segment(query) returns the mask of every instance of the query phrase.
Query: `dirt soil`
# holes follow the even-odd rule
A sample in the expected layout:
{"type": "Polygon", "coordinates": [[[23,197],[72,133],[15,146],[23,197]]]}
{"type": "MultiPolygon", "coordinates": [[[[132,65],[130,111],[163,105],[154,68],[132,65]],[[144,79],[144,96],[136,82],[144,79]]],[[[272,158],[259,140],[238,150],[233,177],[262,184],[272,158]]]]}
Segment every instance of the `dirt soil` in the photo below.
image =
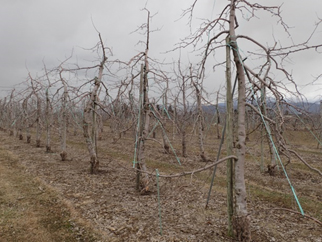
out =
{"type": "MultiPolygon", "coordinates": [[[[0,164],[0,225],[1,241],[234,241],[227,234],[227,218],[225,178],[225,164],[218,166],[215,182],[208,208],[205,208],[212,171],[207,171],[187,177],[159,179],[160,195],[158,200],[157,181],[155,175],[150,178],[150,193],[142,196],[135,188],[135,172],[132,168],[133,152],[133,135],[131,134],[116,143],[111,142],[108,136],[99,141],[100,172],[92,176],[89,172],[88,153],[81,136],[70,136],[68,146],[68,161],[60,161],[58,141],[52,145],[53,153],[46,153],[44,146],[37,148],[34,143],[29,144],[3,132],[0,138],[1,155],[0,164]]],[[[298,211],[297,205],[282,170],[274,177],[260,173],[258,162],[258,149],[250,144],[247,154],[249,161],[247,165],[246,181],[248,200],[248,208],[251,219],[252,241],[290,241],[301,242],[305,241],[322,242],[322,225],[310,217],[321,221],[322,201],[321,176],[293,161],[288,167],[288,172],[307,217],[279,208],[285,208],[298,211]]],[[[182,164],[180,167],[173,155],[164,154],[158,143],[150,145],[147,165],[152,173],[157,168],[161,174],[167,174],[193,170],[205,166],[193,152],[187,159],[179,158],[182,164]]],[[[315,156],[310,153],[304,155],[320,170],[322,153],[318,152],[315,156]]],[[[210,147],[207,155],[215,157],[215,152],[210,147]]]]}

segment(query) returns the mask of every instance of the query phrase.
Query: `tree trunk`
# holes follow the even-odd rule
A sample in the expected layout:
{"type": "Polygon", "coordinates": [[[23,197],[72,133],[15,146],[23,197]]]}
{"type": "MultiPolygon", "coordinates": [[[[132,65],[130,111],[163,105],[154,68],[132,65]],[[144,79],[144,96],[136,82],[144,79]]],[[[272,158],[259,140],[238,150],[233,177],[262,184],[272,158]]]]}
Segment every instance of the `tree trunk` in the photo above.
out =
{"type": "Polygon", "coordinates": [[[105,52],[105,48],[100,34],[99,35],[100,43],[102,48],[103,56],[99,66],[99,70],[98,77],[94,77],[94,87],[90,95],[90,98],[85,106],[84,110],[83,125],[83,133],[87,146],[90,156],[90,163],[91,165],[90,170],[91,174],[97,173],[99,169],[99,162],[97,152],[97,129],[96,114],[97,116],[96,109],[96,104],[98,101],[98,94],[102,80],[103,75],[104,65],[107,59],[105,52]],[[93,128],[90,131],[90,125],[93,128]]]}
{"type": "MultiPolygon", "coordinates": [[[[168,140],[167,133],[166,135],[166,130],[167,114],[165,114],[165,110],[167,107],[167,90],[165,92],[163,104],[163,108],[161,114],[162,118],[162,122],[163,121],[161,125],[163,126],[162,128],[162,132],[163,146],[164,150],[168,155],[170,152],[170,146],[168,140]]],[[[168,90],[168,81],[167,83],[167,88],[168,90]]]]}
{"type": "Polygon", "coordinates": [[[62,113],[60,132],[61,136],[61,154],[60,152],[61,159],[62,161],[66,161],[67,157],[66,145],[67,129],[67,110],[66,110],[68,94],[66,84],[62,78],[61,80],[62,82],[64,87],[64,91],[62,99],[62,109],[61,113],[62,113]]]}
{"type": "MultiPolygon", "coordinates": [[[[97,136],[98,131],[97,116],[97,105],[98,97],[97,93],[95,93],[94,98],[92,104],[92,109],[93,107],[92,114],[92,131],[91,129],[92,134],[91,135],[93,144],[94,144],[96,156],[96,157],[98,161],[98,157],[97,136]]],[[[100,86],[100,82],[98,85],[100,86]]],[[[99,87],[98,88],[99,90],[99,87]]]]}
{"type": "MultiPolygon", "coordinates": [[[[264,145],[264,138],[266,138],[268,145],[269,150],[271,159],[270,165],[268,165],[270,172],[269,170],[270,175],[274,175],[274,171],[276,164],[276,156],[274,151],[270,140],[271,132],[269,124],[266,120],[262,120],[261,131],[261,170],[263,173],[264,169],[264,152],[265,152],[263,147],[264,145]]],[[[267,116],[266,101],[266,90],[265,85],[266,84],[262,83],[261,90],[261,111],[264,116],[267,116]]]]}
{"type": "Polygon", "coordinates": [[[186,88],[185,79],[183,76],[182,90],[183,106],[182,123],[181,127],[182,143],[182,155],[183,157],[187,157],[186,139],[186,124],[187,112],[186,97],[185,86],[186,88]]]}
{"type": "Polygon", "coordinates": [[[46,119],[46,152],[49,153],[51,152],[51,129],[50,131],[51,125],[51,113],[50,108],[49,91],[47,87],[46,92],[46,109],[45,113],[46,119]]]}
{"type": "Polygon", "coordinates": [[[216,116],[217,120],[216,123],[217,139],[221,139],[221,134],[219,129],[220,119],[220,115],[218,103],[219,101],[219,89],[217,93],[216,104],[216,114],[217,118],[216,116]]]}
{"type": "MultiPolygon", "coordinates": [[[[233,155],[233,97],[231,79],[231,65],[230,48],[227,44],[226,49],[226,80],[227,82],[226,99],[227,114],[226,119],[226,138],[227,156],[233,155]]],[[[228,224],[228,235],[233,237],[233,225],[234,205],[233,188],[234,184],[233,159],[229,159],[227,162],[227,202],[228,224]]],[[[226,42],[229,43],[229,37],[227,37],[226,42]]]]}
{"type": "Polygon", "coordinates": [[[177,101],[175,98],[174,103],[173,117],[172,124],[172,139],[174,143],[175,140],[176,131],[177,115],[177,111],[176,109],[177,101]]]}
{"type": "Polygon", "coordinates": [[[141,110],[140,120],[139,143],[138,157],[137,164],[137,183],[136,187],[143,193],[149,191],[149,181],[148,176],[146,172],[147,170],[145,162],[145,142],[147,138],[149,132],[150,114],[148,95],[147,91],[148,87],[147,72],[147,68],[142,65],[141,66],[140,91],[141,102],[140,106],[141,110]],[[142,174],[142,182],[139,180],[142,174]],[[141,169],[145,173],[140,172],[141,169]]]}
{"type": "Polygon", "coordinates": [[[238,117],[237,138],[236,151],[238,160],[235,163],[235,212],[233,220],[235,232],[237,237],[239,241],[251,241],[250,223],[250,219],[248,215],[247,208],[246,191],[244,175],[245,171],[245,157],[246,147],[245,140],[246,136],[245,121],[245,108],[246,96],[245,75],[242,60],[239,52],[235,30],[235,16],[236,18],[235,9],[238,0],[231,0],[230,7],[230,45],[233,51],[235,66],[236,64],[238,83],[238,117]]]}
{"type": "Polygon", "coordinates": [[[0,115],[1,121],[1,129],[2,131],[6,131],[7,126],[6,117],[6,112],[7,114],[6,107],[6,97],[5,97],[2,103],[4,103],[1,106],[1,111],[0,115]]]}
{"type": "Polygon", "coordinates": [[[92,134],[92,130],[90,130],[90,127],[93,127],[94,123],[93,122],[94,103],[96,99],[96,94],[100,85],[100,80],[97,78],[95,78],[94,88],[88,101],[84,109],[83,126],[83,132],[87,146],[90,156],[90,163],[91,165],[90,170],[91,174],[97,173],[99,168],[99,162],[97,158],[97,156],[95,144],[96,144],[93,140],[92,134]]]}
{"type": "MultiPolygon", "coordinates": [[[[266,133],[265,130],[264,120],[261,120],[261,162],[260,169],[263,174],[264,171],[264,134],[266,133]]],[[[263,83],[261,85],[261,111],[263,115],[265,111],[265,87],[263,83]]]]}
{"type": "Polygon", "coordinates": [[[28,109],[28,103],[29,95],[23,102],[22,106],[23,106],[24,123],[25,128],[26,136],[27,143],[30,143],[31,141],[30,129],[29,124],[30,126],[29,122],[28,109]]]}
{"type": "Polygon", "coordinates": [[[317,148],[319,148],[320,143],[322,135],[322,99],[320,102],[320,126],[319,137],[319,141],[317,145],[317,148]]]}
{"type": "Polygon", "coordinates": [[[37,112],[36,129],[36,147],[40,147],[40,143],[41,141],[40,142],[41,130],[40,124],[41,114],[41,101],[39,97],[38,96],[37,94],[37,112]]]}
{"type": "Polygon", "coordinates": [[[200,154],[201,159],[203,162],[207,162],[207,159],[205,155],[204,144],[203,129],[204,131],[203,125],[204,127],[203,121],[203,117],[201,101],[201,93],[196,83],[192,80],[192,82],[195,88],[196,92],[197,103],[198,115],[197,121],[198,123],[198,138],[199,142],[200,154]]]}
{"type": "Polygon", "coordinates": [[[14,99],[13,101],[14,93],[14,89],[11,93],[9,103],[8,102],[9,110],[8,109],[9,117],[9,131],[10,129],[9,134],[10,136],[14,136],[15,134],[15,114],[13,105],[14,99]]]}

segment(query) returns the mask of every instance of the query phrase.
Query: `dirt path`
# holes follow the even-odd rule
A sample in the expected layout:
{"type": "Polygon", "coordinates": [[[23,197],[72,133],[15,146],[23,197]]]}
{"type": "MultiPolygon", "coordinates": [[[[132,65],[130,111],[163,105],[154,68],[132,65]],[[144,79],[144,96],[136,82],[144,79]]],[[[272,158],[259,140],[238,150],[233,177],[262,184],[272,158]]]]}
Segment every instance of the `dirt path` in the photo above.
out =
{"type": "Polygon", "coordinates": [[[85,228],[72,216],[70,208],[64,202],[56,193],[38,179],[31,176],[25,172],[22,167],[17,164],[17,157],[11,152],[6,150],[1,147],[0,150],[0,241],[30,241],[34,242],[65,241],[99,241],[99,236],[93,233],[90,228],[85,228]]]}

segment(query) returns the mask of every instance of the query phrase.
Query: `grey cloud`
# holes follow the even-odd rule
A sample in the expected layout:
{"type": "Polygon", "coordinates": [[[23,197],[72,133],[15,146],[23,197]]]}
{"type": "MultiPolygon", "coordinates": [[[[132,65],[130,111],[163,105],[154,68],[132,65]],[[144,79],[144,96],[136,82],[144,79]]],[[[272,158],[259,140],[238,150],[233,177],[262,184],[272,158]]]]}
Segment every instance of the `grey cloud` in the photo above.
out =
{"type": "MultiPolygon", "coordinates": [[[[89,52],[83,51],[80,47],[89,48],[94,46],[98,41],[97,34],[92,24],[92,19],[95,26],[101,33],[105,44],[112,48],[116,58],[127,60],[145,47],[135,45],[140,40],[145,40],[145,37],[135,33],[129,34],[146,21],[146,12],[140,11],[145,5],[147,0],[99,0],[93,1],[81,0],[57,1],[47,0],[27,0],[23,1],[13,0],[9,1],[3,0],[0,12],[0,82],[0,86],[10,85],[21,82],[27,77],[26,65],[32,73],[41,72],[43,58],[49,67],[57,65],[74,50],[74,56],[81,60],[93,60],[98,57],[89,52]]],[[[151,23],[151,29],[161,28],[161,30],[151,34],[151,55],[159,59],[169,58],[168,60],[178,57],[178,52],[167,54],[159,54],[170,49],[184,37],[190,33],[186,18],[179,20],[182,10],[187,8],[193,1],[181,0],[172,1],[168,0],[158,1],[151,1],[147,2],[147,8],[155,15],[151,23]]],[[[310,0],[308,1],[285,1],[282,10],[282,14],[286,23],[293,27],[290,31],[295,42],[301,42],[310,34],[318,15],[322,19],[322,0],[310,0]]],[[[272,44],[274,40],[273,36],[286,45],[291,43],[283,29],[277,26],[277,19],[273,19],[269,14],[263,15],[258,12],[259,19],[254,19],[248,22],[240,19],[240,27],[237,33],[248,34],[265,44],[272,44]]],[[[294,77],[298,78],[300,84],[319,74],[321,63],[321,56],[311,51],[298,55],[294,55],[294,64],[289,64],[289,68],[294,70],[294,77]]],[[[216,18],[227,1],[199,0],[194,13],[193,31],[197,28],[202,19],[216,18]]],[[[222,82],[209,80],[205,83],[210,90],[216,90],[222,82]]],[[[322,38],[322,30],[320,27],[311,43],[320,43],[322,38]]],[[[220,62],[224,58],[219,55],[209,59],[207,66],[211,67],[216,61],[220,62]]],[[[281,0],[272,0],[265,4],[279,5],[281,0]]],[[[242,47],[245,52],[252,48],[249,44],[242,47]]],[[[222,80],[224,73],[216,73],[217,78],[222,80]]],[[[182,49],[182,59],[189,55],[182,49]]],[[[197,61],[197,57],[190,54],[189,57],[197,61]]],[[[309,94],[311,89],[306,86],[305,91],[309,94]]],[[[208,71],[210,77],[212,69],[208,71]]]]}

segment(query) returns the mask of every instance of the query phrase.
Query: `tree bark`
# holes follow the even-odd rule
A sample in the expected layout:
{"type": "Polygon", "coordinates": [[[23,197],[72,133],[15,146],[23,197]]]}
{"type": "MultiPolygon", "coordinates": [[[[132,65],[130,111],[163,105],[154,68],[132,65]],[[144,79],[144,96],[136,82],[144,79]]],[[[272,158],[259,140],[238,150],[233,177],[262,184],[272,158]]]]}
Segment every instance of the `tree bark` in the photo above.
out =
{"type": "Polygon", "coordinates": [[[218,89],[216,100],[216,117],[217,115],[216,119],[217,119],[216,123],[217,139],[221,139],[221,134],[219,129],[220,119],[220,115],[218,103],[219,101],[219,91],[218,89]]]}
{"type": "Polygon", "coordinates": [[[23,102],[23,111],[25,122],[24,126],[25,126],[26,137],[27,143],[30,143],[31,142],[30,127],[29,121],[28,108],[28,103],[29,95],[23,102]]]}
{"type": "MultiPolygon", "coordinates": [[[[226,138],[227,156],[233,155],[233,97],[232,93],[231,74],[231,64],[230,47],[228,46],[229,42],[229,35],[226,40],[227,45],[226,48],[226,80],[227,84],[226,97],[227,116],[226,117],[226,138]]],[[[233,188],[234,184],[233,179],[234,174],[233,169],[233,165],[234,160],[230,158],[227,162],[227,202],[228,224],[228,235],[233,237],[233,225],[234,205],[233,188]]]]}
{"type": "Polygon", "coordinates": [[[97,140],[96,136],[97,132],[96,115],[96,104],[98,100],[98,94],[99,90],[102,80],[103,75],[104,65],[107,59],[105,52],[105,48],[100,34],[99,33],[99,37],[103,54],[102,61],[100,62],[99,69],[98,77],[94,77],[94,87],[90,95],[90,98],[86,104],[85,103],[83,122],[83,133],[87,146],[90,156],[90,163],[91,165],[90,170],[91,174],[97,173],[99,169],[99,162],[97,154],[97,140]],[[90,131],[90,125],[93,128],[90,131]]]}
{"type": "Polygon", "coordinates": [[[37,112],[36,129],[36,147],[40,147],[40,144],[41,140],[40,142],[41,130],[40,124],[41,116],[41,101],[38,95],[38,94],[36,95],[37,99],[37,112]]]}
{"type": "Polygon", "coordinates": [[[163,128],[162,129],[163,146],[166,153],[169,154],[170,152],[170,147],[167,136],[166,131],[167,115],[165,114],[165,110],[167,107],[167,97],[168,83],[168,79],[167,82],[167,90],[165,91],[163,104],[163,108],[161,114],[163,123],[162,121],[163,128]]]}
{"type": "Polygon", "coordinates": [[[182,151],[182,155],[183,157],[187,157],[187,153],[186,138],[186,124],[187,112],[186,95],[186,91],[185,86],[186,88],[185,79],[183,76],[182,81],[182,90],[183,108],[182,120],[181,131],[181,135],[182,151]]]}
{"type": "MultiPolygon", "coordinates": [[[[201,159],[203,162],[207,162],[207,159],[205,153],[204,147],[204,143],[203,130],[204,130],[202,106],[201,101],[201,92],[199,88],[196,83],[192,80],[192,82],[195,88],[196,92],[197,105],[198,115],[197,121],[198,123],[198,135],[200,154],[201,159]]],[[[192,71],[190,68],[190,73],[192,77],[192,71]]]]}
{"type": "MultiPolygon", "coordinates": [[[[264,143],[264,139],[266,138],[268,145],[269,150],[271,159],[270,165],[267,166],[270,167],[270,174],[274,176],[274,171],[276,164],[276,157],[270,140],[271,132],[269,124],[266,120],[262,120],[261,129],[261,170],[263,173],[264,169],[264,143]]],[[[262,115],[267,116],[266,99],[266,88],[264,83],[261,83],[261,109],[262,115]]]]}
{"type": "Polygon", "coordinates": [[[176,105],[177,107],[177,99],[175,99],[174,102],[173,118],[172,123],[172,139],[174,143],[175,139],[176,131],[177,115],[177,112],[176,107],[177,109],[176,105]]]}
{"type": "Polygon", "coordinates": [[[49,153],[51,152],[51,112],[50,107],[49,90],[49,86],[46,90],[46,109],[45,113],[46,119],[46,152],[49,153]]]}
{"type": "Polygon", "coordinates": [[[9,122],[8,127],[9,125],[9,131],[10,129],[9,134],[10,136],[14,136],[15,134],[16,125],[15,124],[15,114],[13,104],[14,90],[12,90],[10,97],[9,104],[8,102],[9,110],[8,109],[9,117],[9,122]]]}
{"type": "Polygon", "coordinates": [[[62,99],[62,104],[61,117],[62,115],[61,122],[60,132],[61,136],[61,154],[60,152],[61,159],[62,161],[66,161],[67,157],[66,145],[67,129],[67,107],[66,109],[67,103],[68,94],[67,87],[65,81],[64,81],[61,76],[61,80],[64,87],[64,91],[62,99]]]}
{"type": "Polygon", "coordinates": [[[96,99],[96,95],[100,85],[100,81],[97,77],[96,79],[95,77],[94,88],[88,101],[84,109],[83,126],[83,132],[87,146],[90,156],[90,163],[91,165],[90,170],[91,174],[94,174],[98,172],[99,166],[99,162],[97,156],[96,150],[95,143],[93,140],[92,133],[90,129],[90,126],[94,126],[93,121],[94,103],[96,99]]]}
{"type": "MultiPolygon", "coordinates": [[[[322,132],[322,99],[320,102],[320,128],[319,135],[319,139],[321,142],[322,132]]],[[[320,142],[318,142],[317,147],[318,149],[320,145],[320,142]]]]}
{"type": "Polygon", "coordinates": [[[145,142],[147,138],[149,132],[150,114],[148,95],[147,91],[148,87],[147,70],[146,66],[141,65],[140,91],[141,101],[141,106],[140,125],[139,142],[139,146],[137,166],[137,188],[143,193],[149,191],[149,182],[145,160],[146,159],[145,154],[145,142]],[[140,180],[140,176],[142,176],[142,183],[140,180]],[[143,169],[143,173],[139,172],[143,169]]]}
{"type": "Polygon", "coordinates": [[[245,107],[246,97],[245,74],[243,65],[241,57],[239,52],[235,30],[235,17],[236,19],[235,8],[238,0],[231,0],[230,7],[230,45],[233,51],[234,61],[237,69],[238,87],[238,118],[236,154],[238,159],[235,163],[235,212],[233,222],[236,235],[239,241],[251,241],[250,223],[250,219],[248,215],[247,208],[246,191],[244,175],[245,171],[245,157],[246,147],[245,140],[246,136],[245,121],[245,107]]]}

